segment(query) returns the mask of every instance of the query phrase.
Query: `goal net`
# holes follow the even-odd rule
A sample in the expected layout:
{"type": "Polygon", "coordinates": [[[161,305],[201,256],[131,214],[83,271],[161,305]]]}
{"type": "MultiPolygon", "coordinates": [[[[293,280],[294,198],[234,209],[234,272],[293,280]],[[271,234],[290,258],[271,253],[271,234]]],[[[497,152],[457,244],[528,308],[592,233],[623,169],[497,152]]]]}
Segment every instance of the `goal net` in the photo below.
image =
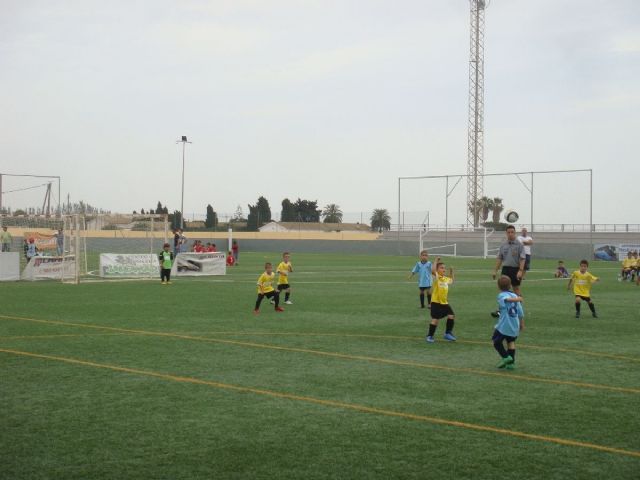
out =
{"type": "Polygon", "coordinates": [[[158,263],[157,256],[170,233],[167,215],[111,214],[91,215],[65,215],[57,217],[41,216],[4,216],[0,218],[2,229],[8,233],[4,238],[9,240],[3,249],[1,270],[13,271],[19,268],[21,280],[42,280],[47,279],[73,283],[95,280],[130,279],[144,279],[155,278],[158,274],[158,263]]]}

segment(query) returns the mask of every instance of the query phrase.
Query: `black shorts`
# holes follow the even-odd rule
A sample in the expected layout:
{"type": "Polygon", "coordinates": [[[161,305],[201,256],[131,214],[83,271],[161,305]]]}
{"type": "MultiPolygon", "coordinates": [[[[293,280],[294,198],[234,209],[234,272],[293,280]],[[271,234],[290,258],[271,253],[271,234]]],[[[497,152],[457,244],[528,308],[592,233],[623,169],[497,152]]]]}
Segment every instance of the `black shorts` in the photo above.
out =
{"type": "Polygon", "coordinates": [[[519,267],[515,267],[503,266],[501,272],[501,274],[506,276],[510,278],[513,287],[519,286],[521,284],[521,280],[517,278],[517,274],[519,270],[519,267]]]}
{"type": "Polygon", "coordinates": [[[277,285],[278,292],[279,291],[286,290],[290,288],[290,286],[287,282],[287,284],[281,284],[277,285]]]}
{"type": "Polygon", "coordinates": [[[449,304],[441,304],[432,302],[430,311],[432,319],[440,319],[449,316],[454,316],[454,312],[449,304]]]}
{"type": "Polygon", "coordinates": [[[493,333],[492,340],[495,342],[503,342],[501,341],[505,340],[508,342],[515,342],[517,338],[517,335],[516,337],[504,335],[496,329],[495,329],[493,333]]]}
{"type": "Polygon", "coordinates": [[[589,303],[591,303],[591,297],[578,295],[575,295],[576,297],[581,299],[589,303]]]}
{"type": "Polygon", "coordinates": [[[421,293],[425,293],[424,292],[431,289],[432,288],[431,286],[425,287],[420,286],[419,289],[421,293]]]}
{"type": "Polygon", "coordinates": [[[267,292],[263,294],[260,293],[257,295],[269,298],[274,297],[276,294],[277,296],[279,292],[275,291],[277,290],[274,290],[267,292]]]}

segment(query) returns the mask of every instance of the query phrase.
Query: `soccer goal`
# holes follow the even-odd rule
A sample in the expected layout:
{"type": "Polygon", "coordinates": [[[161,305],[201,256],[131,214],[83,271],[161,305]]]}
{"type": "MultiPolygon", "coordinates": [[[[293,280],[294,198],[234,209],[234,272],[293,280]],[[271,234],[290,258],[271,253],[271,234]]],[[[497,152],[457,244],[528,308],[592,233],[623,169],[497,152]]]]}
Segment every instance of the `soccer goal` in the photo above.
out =
{"type": "Polygon", "coordinates": [[[440,255],[459,256],[476,257],[487,258],[493,256],[497,253],[497,248],[490,248],[489,246],[491,237],[495,234],[495,229],[487,227],[480,227],[476,228],[470,228],[455,235],[443,229],[424,229],[419,232],[418,252],[426,248],[436,253],[441,252],[440,255]],[[447,243],[440,245],[440,242],[446,242],[447,238],[457,239],[456,243],[447,243]],[[428,240],[437,246],[427,246],[428,240]],[[461,249],[458,248],[458,241],[461,242],[461,249]]]}
{"type": "Polygon", "coordinates": [[[94,280],[133,279],[144,279],[155,278],[158,274],[158,254],[169,237],[168,215],[110,214],[56,216],[4,216],[0,219],[2,227],[6,227],[11,239],[5,250],[14,253],[6,261],[18,264],[21,280],[56,280],[68,283],[77,283],[94,280]]]}
{"type": "Polygon", "coordinates": [[[454,243],[443,245],[426,246],[426,242],[428,231],[427,229],[419,231],[419,244],[418,253],[426,248],[430,253],[441,256],[457,256],[457,245],[458,244],[454,243]]]}

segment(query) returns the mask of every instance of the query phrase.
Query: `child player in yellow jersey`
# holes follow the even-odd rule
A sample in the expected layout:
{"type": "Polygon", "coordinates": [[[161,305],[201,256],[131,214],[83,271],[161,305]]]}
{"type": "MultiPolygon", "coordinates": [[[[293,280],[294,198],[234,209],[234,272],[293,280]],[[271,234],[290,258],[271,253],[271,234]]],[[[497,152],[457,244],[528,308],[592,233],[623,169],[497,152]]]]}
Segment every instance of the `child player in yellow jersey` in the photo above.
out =
{"type": "Polygon", "coordinates": [[[258,279],[257,286],[257,290],[258,296],[255,304],[254,313],[258,315],[260,305],[264,297],[273,298],[275,305],[275,311],[280,312],[284,311],[279,305],[279,292],[273,288],[272,284],[275,278],[275,274],[272,270],[272,264],[268,262],[265,265],[265,272],[262,273],[258,279]]]}
{"type": "Polygon", "coordinates": [[[634,267],[635,262],[633,256],[633,252],[629,251],[626,258],[622,261],[621,278],[623,280],[628,280],[632,278],[632,274],[634,267]]]}
{"type": "Polygon", "coordinates": [[[448,302],[448,288],[454,281],[454,275],[452,267],[449,270],[449,277],[445,276],[445,265],[437,258],[433,271],[434,279],[432,288],[431,315],[431,320],[426,338],[426,343],[434,343],[434,335],[440,319],[447,317],[445,333],[443,338],[448,341],[455,341],[456,337],[452,333],[454,325],[455,315],[448,302]]]}
{"type": "Polygon", "coordinates": [[[283,252],[283,260],[279,264],[277,268],[278,277],[277,288],[280,293],[284,290],[285,292],[285,298],[284,303],[290,305],[292,304],[290,297],[291,289],[289,281],[289,273],[293,272],[292,265],[290,259],[290,252],[283,252]]]}
{"type": "Polygon", "coordinates": [[[566,289],[569,290],[573,283],[573,292],[575,296],[575,308],[576,312],[575,317],[579,319],[580,313],[581,301],[586,301],[591,311],[594,318],[597,318],[595,306],[591,299],[590,295],[591,285],[599,280],[599,279],[587,271],[589,265],[587,260],[584,259],[580,261],[580,266],[579,270],[573,272],[566,289]]]}

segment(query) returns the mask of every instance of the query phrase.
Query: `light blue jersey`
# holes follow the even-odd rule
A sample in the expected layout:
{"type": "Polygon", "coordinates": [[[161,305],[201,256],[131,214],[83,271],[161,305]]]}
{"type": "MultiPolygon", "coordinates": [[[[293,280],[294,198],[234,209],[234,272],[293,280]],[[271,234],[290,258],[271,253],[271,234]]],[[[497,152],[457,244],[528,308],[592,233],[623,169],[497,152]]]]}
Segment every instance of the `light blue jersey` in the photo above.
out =
{"type": "Polygon", "coordinates": [[[419,260],[410,272],[414,273],[418,273],[418,284],[419,288],[430,288],[432,285],[432,263],[429,261],[423,263],[419,260]]]}
{"type": "Polygon", "coordinates": [[[497,330],[503,335],[513,337],[519,336],[520,324],[519,320],[523,318],[524,314],[521,302],[506,302],[504,299],[518,297],[515,293],[508,291],[503,291],[498,294],[497,298],[499,313],[499,318],[495,328],[497,330]]]}

